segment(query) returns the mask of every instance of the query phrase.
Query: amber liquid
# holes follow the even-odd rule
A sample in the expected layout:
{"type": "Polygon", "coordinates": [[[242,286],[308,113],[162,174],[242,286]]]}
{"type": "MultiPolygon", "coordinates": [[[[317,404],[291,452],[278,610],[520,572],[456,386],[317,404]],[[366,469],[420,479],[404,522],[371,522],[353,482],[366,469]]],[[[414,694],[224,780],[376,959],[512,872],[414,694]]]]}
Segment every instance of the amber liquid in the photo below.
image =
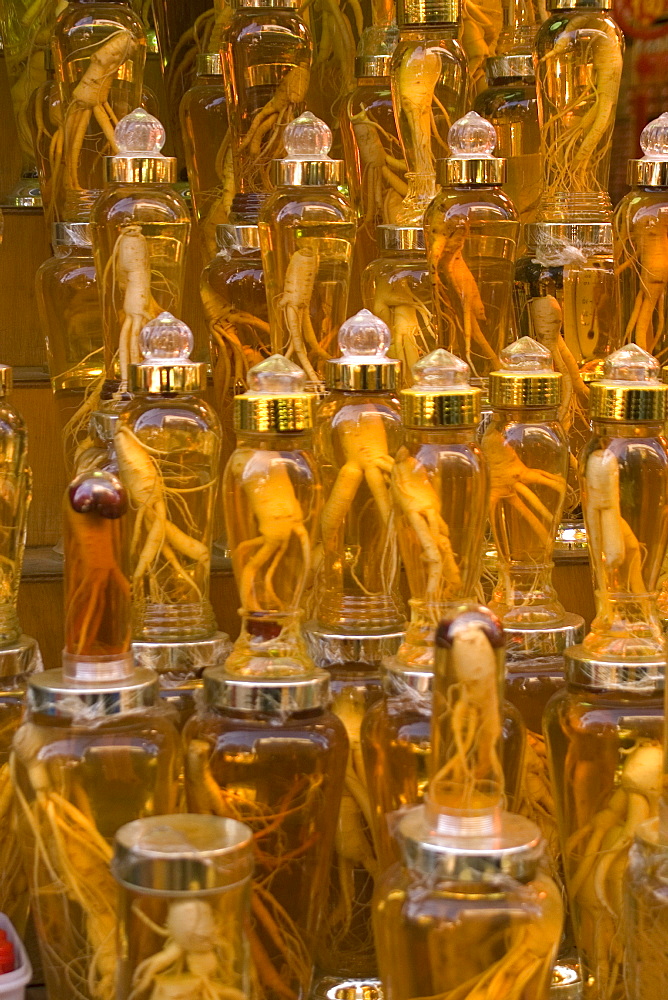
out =
{"type": "Polygon", "coordinates": [[[189,720],[184,733],[186,749],[186,790],[189,808],[194,812],[228,816],[249,825],[254,834],[255,856],[250,943],[261,999],[290,998],[300,1000],[308,995],[313,968],[313,956],[330,866],[345,765],[345,737],[342,724],[329,713],[305,713],[282,720],[229,716],[213,710],[189,720]]]}
{"type": "Polygon", "coordinates": [[[17,822],[16,801],[13,793],[9,761],[12,740],[23,716],[23,687],[15,687],[16,678],[4,678],[0,683],[2,687],[0,697],[0,911],[8,916],[20,936],[24,934],[28,916],[29,902],[26,876],[23,868],[16,826],[17,822]]]}
{"type": "Polygon", "coordinates": [[[25,545],[27,516],[32,494],[32,475],[26,463],[26,429],[22,418],[5,402],[0,408],[0,426],[2,430],[0,437],[0,646],[10,646],[20,638],[21,630],[16,609],[25,545]]]}
{"type": "Polygon", "coordinates": [[[656,831],[645,827],[631,848],[625,880],[625,903],[624,907],[625,933],[625,966],[624,971],[627,994],[637,1000],[659,1000],[668,993],[668,957],[665,944],[668,933],[668,897],[666,887],[666,868],[667,852],[665,844],[657,842],[656,831]]]}

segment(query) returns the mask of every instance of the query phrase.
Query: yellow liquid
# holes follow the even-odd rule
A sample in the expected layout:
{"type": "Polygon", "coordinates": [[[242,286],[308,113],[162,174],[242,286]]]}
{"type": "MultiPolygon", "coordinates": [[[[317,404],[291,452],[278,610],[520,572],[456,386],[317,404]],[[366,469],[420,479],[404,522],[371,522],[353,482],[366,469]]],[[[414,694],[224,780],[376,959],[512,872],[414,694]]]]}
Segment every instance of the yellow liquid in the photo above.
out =
{"type": "Polygon", "coordinates": [[[668,931],[668,899],[666,895],[666,846],[657,843],[656,830],[644,828],[642,835],[637,837],[631,849],[625,880],[625,981],[628,985],[628,993],[637,1000],[656,1000],[666,995],[668,988],[668,957],[666,953],[665,942],[668,931]]]}
{"type": "Polygon", "coordinates": [[[36,5],[29,0],[8,0],[0,13],[0,22],[2,26],[3,48],[14,113],[22,155],[22,172],[34,168],[35,157],[26,115],[31,94],[47,80],[45,57],[51,43],[56,13],[55,7],[46,0],[36,5]]]}
{"type": "Polygon", "coordinates": [[[617,206],[615,217],[618,256],[617,267],[621,304],[621,329],[626,343],[632,340],[645,350],[655,355],[663,366],[668,362],[668,307],[666,261],[668,257],[668,201],[665,190],[632,189],[617,206]]]}
{"type": "Polygon", "coordinates": [[[27,464],[26,448],[27,444],[26,428],[23,419],[6,401],[0,408],[0,426],[2,430],[0,437],[0,646],[11,646],[21,636],[21,628],[17,617],[16,608],[26,536],[26,521],[32,494],[32,476],[27,464]]]}
{"type": "Polygon", "coordinates": [[[5,678],[2,682],[2,692],[0,696],[0,846],[0,911],[8,916],[20,936],[24,936],[29,906],[27,880],[23,869],[16,826],[17,818],[15,797],[12,792],[9,759],[12,739],[20,724],[23,714],[22,702],[24,694],[22,678],[20,687],[14,687],[15,678],[5,678]]]}

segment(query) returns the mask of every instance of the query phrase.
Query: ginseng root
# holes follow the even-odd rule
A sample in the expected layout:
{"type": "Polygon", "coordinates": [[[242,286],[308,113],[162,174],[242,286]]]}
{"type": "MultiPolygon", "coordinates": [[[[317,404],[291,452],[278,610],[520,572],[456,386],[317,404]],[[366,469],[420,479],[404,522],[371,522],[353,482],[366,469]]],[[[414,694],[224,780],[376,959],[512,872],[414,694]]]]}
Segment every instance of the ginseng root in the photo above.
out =
{"type": "Polygon", "coordinates": [[[311,321],[310,306],[318,271],[319,263],[317,251],[311,247],[305,247],[295,251],[291,257],[286,270],[283,292],[278,299],[277,304],[280,320],[280,327],[285,336],[285,343],[274,346],[275,353],[283,353],[287,357],[294,356],[312,382],[319,382],[319,377],[311,361],[311,357],[321,363],[328,359],[329,355],[319,344],[311,321]]]}
{"type": "Polygon", "coordinates": [[[379,281],[376,287],[373,302],[369,306],[372,312],[387,324],[392,334],[392,342],[389,354],[401,361],[404,386],[412,384],[411,370],[413,366],[421,357],[435,349],[438,343],[438,339],[432,325],[432,316],[430,310],[409,287],[407,281],[394,282],[391,286],[385,281],[379,281]]]}
{"type": "Polygon", "coordinates": [[[519,801],[517,811],[537,824],[545,840],[551,861],[556,868],[560,854],[555,802],[549,772],[546,746],[542,735],[527,730],[524,767],[519,801]]]}
{"type": "Polygon", "coordinates": [[[246,167],[245,179],[249,190],[260,191],[267,191],[271,189],[269,174],[270,161],[283,155],[283,137],[284,127],[296,118],[303,109],[310,78],[310,70],[304,66],[292,66],[281,81],[273,96],[254,116],[247,132],[240,142],[239,151],[246,167]]]}
{"type": "Polygon", "coordinates": [[[655,219],[648,219],[643,226],[640,234],[638,252],[640,267],[640,287],[635,300],[633,311],[626,328],[626,340],[631,340],[648,352],[653,353],[659,345],[664,332],[664,320],[666,309],[666,289],[668,285],[668,219],[663,215],[655,219]]]}
{"type": "MultiPolygon", "coordinates": [[[[441,73],[441,58],[438,52],[424,48],[416,51],[409,50],[405,53],[397,77],[397,113],[399,122],[404,124],[407,137],[402,136],[408,143],[413,154],[413,163],[407,158],[413,184],[409,197],[398,213],[397,219],[400,224],[410,224],[415,222],[416,210],[421,217],[417,220],[421,224],[422,205],[426,206],[435,195],[435,161],[432,145],[432,136],[439,141],[438,131],[434,121],[433,105],[435,97],[435,89],[441,73]]],[[[445,116],[447,129],[452,125],[442,105],[440,109],[445,116]]],[[[448,151],[444,147],[443,156],[448,151]]]]}
{"type": "Polygon", "coordinates": [[[248,371],[270,354],[270,329],[267,320],[244,310],[235,308],[232,304],[226,302],[203,281],[200,286],[200,293],[209,329],[212,347],[214,396],[220,412],[231,403],[231,392],[246,391],[248,371]],[[242,329],[246,335],[243,342],[239,333],[242,329]]]}
{"type": "Polygon", "coordinates": [[[362,219],[360,230],[373,228],[378,224],[395,224],[400,201],[406,196],[408,189],[405,179],[406,165],[405,160],[394,156],[386,150],[385,142],[391,149],[399,144],[395,136],[391,135],[369,116],[367,109],[362,109],[351,121],[360,158],[361,176],[362,219]]]}

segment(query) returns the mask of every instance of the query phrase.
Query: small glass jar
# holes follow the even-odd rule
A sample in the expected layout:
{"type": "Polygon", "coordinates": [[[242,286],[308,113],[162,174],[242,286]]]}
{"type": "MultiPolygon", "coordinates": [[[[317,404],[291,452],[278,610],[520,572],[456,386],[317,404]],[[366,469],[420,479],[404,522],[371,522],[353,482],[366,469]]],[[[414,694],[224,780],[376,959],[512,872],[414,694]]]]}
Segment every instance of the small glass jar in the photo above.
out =
{"type": "Polygon", "coordinates": [[[637,160],[629,160],[627,181],[633,188],[620,201],[615,211],[616,267],[619,282],[621,306],[621,326],[626,342],[631,340],[656,357],[663,367],[668,363],[668,307],[666,262],[668,258],[668,112],[646,126],[641,135],[640,143],[644,156],[637,160]]]}
{"type": "Polygon", "coordinates": [[[74,474],[77,453],[88,432],[88,421],[99,397],[104,372],[103,355],[102,321],[95,266],[90,235],[90,225],[85,223],[54,223],[52,237],[54,256],[45,261],[38,270],[35,278],[37,304],[46,344],[51,383],[61,419],[66,466],[70,477],[74,474]]]}
{"type": "Polygon", "coordinates": [[[468,82],[467,59],[457,39],[461,16],[461,3],[457,0],[427,0],[419,4],[411,0],[400,0],[397,7],[397,21],[399,28],[399,40],[392,57],[391,72],[392,92],[398,130],[407,168],[408,191],[396,217],[396,223],[403,226],[422,226],[424,213],[436,194],[436,160],[449,154],[448,131],[452,122],[460,118],[466,110],[468,82]]]}
{"type": "Polygon", "coordinates": [[[309,112],[305,112],[284,130],[286,157],[275,162],[276,189],[263,205],[259,216],[259,229],[268,301],[273,353],[289,353],[306,372],[310,381],[318,384],[325,364],[332,354],[340,325],[346,319],[356,228],[356,215],[349,201],[339,190],[343,177],[343,161],[330,159],[331,129],[309,112]]]}
{"type": "Polygon", "coordinates": [[[221,55],[217,51],[197,55],[197,77],[182,99],[180,107],[180,122],[188,174],[189,188],[205,261],[209,261],[216,251],[216,233],[218,224],[226,223],[234,195],[234,178],[232,168],[231,145],[227,139],[228,127],[228,115],[221,55]]]}
{"type": "Polygon", "coordinates": [[[239,1000],[247,1000],[251,995],[251,966],[248,932],[253,851],[251,828],[232,819],[185,814],[137,819],[116,832],[112,872],[118,884],[120,895],[116,989],[118,995],[176,996],[185,1000],[225,993],[239,1000]]]}
{"type": "Polygon", "coordinates": [[[362,304],[386,323],[390,330],[393,339],[388,355],[402,362],[405,385],[411,386],[413,365],[424,355],[428,354],[438,345],[434,321],[431,283],[423,230],[417,227],[403,227],[391,225],[379,225],[376,229],[376,238],[380,248],[380,257],[368,265],[362,276],[362,304]]]}
{"type": "Polygon", "coordinates": [[[506,179],[502,188],[516,207],[522,224],[533,222],[539,207],[543,178],[535,78],[535,73],[531,55],[512,52],[500,56],[497,49],[497,55],[487,60],[485,68],[488,85],[477,97],[474,103],[474,110],[490,121],[496,130],[497,140],[496,153],[506,160],[506,179]]]}
{"type": "Polygon", "coordinates": [[[505,162],[491,154],[497,141],[494,127],[475,112],[470,112],[451,127],[449,134],[451,157],[438,162],[438,181],[444,186],[425,212],[424,227],[440,343],[470,365],[476,383],[485,389],[489,372],[498,367],[499,352],[513,339],[514,331],[512,294],[515,258],[520,232],[519,218],[515,207],[501,188],[505,178],[505,162]]]}
{"type": "Polygon", "coordinates": [[[194,338],[185,324],[165,312],[145,326],[139,341],[145,361],[130,368],[131,388],[137,395],[120,414],[114,440],[121,477],[135,512],[131,552],[133,591],[133,640],[140,644],[174,644],[214,640],[217,626],[209,598],[210,566],[214,510],[219,470],[221,428],[214,410],[197,395],[206,387],[206,365],[188,360],[194,338]]]}
{"type": "Polygon", "coordinates": [[[52,143],[54,134],[63,124],[62,119],[60,89],[51,69],[47,69],[45,81],[33,89],[28,99],[26,114],[34,151],[35,163],[43,207],[46,219],[62,218],[64,210],[64,192],[61,184],[57,184],[54,191],[53,174],[52,143]],[[52,200],[57,196],[59,200],[57,204],[52,200]]]}
{"type": "Polygon", "coordinates": [[[666,958],[665,942],[668,931],[668,847],[660,820],[656,818],[643,823],[636,829],[634,842],[629,852],[623,887],[624,910],[623,921],[624,945],[624,984],[627,996],[637,1000],[649,1000],[666,995],[668,988],[668,962],[666,958]]]}
{"type": "Polygon", "coordinates": [[[106,377],[105,392],[127,392],[129,364],[140,362],[139,335],[144,325],[166,310],[179,315],[183,292],[186,250],[190,233],[190,215],[185,202],[171,186],[176,178],[176,159],[159,153],[165,141],[165,132],[159,121],[140,108],[136,109],[116,126],[115,134],[119,152],[105,160],[106,186],[91,215],[91,234],[102,302],[106,377]]]}
{"type": "Polygon", "coordinates": [[[587,221],[608,221],[611,208],[608,185],[613,127],[622,69],[624,43],[622,33],[610,14],[613,0],[549,0],[547,7],[551,13],[539,29],[534,42],[534,55],[544,181],[539,220],[552,221],[555,206],[559,205],[568,213],[577,205],[591,213],[587,221]]]}
{"type": "MultiPolygon", "coordinates": [[[[62,111],[61,143],[54,148],[60,149],[60,161],[54,169],[58,176],[53,186],[63,185],[64,193],[64,220],[88,222],[91,206],[103,187],[104,158],[114,150],[114,125],[141,103],[143,76],[146,54],[146,39],[142,22],[126,3],[84,0],[72,0],[57,17],[53,38],[54,72],[60,88],[62,111]]],[[[54,198],[57,204],[60,197],[54,192],[54,198]]]]}
{"type": "Polygon", "coordinates": [[[255,864],[250,942],[261,1000],[280,1000],[288,992],[298,1000],[307,1000],[313,971],[314,955],[335,837],[347,755],[347,741],[343,725],[329,710],[329,679],[323,670],[296,678],[234,677],[219,670],[205,671],[204,707],[185,726],[185,784],[190,811],[225,816],[247,823],[253,833],[255,864]]]}
{"type": "Polygon", "coordinates": [[[280,5],[270,2],[264,7],[255,0],[240,0],[224,38],[222,48],[236,189],[232,222],[256,224],[259,207],[272,188],[269,169],[271,161],[283,155],[285,126],[304,112],[309,84],[312,53],[312,37],[298,10],[298,0],[281,0],[280,5]]]}

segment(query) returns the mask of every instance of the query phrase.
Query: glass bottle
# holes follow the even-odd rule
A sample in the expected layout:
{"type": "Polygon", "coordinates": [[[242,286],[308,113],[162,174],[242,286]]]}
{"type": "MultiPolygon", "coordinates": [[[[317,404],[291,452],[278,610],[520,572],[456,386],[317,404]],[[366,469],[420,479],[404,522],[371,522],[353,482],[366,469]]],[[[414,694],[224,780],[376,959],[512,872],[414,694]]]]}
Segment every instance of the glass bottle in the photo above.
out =
{"type": "Polygon", "coordinates": [[[440,343],[470,365],[477,384],[486,389],[488,373],[498,367],[500,350],[513,338],[512,292],[515,256],[520,233],[519,217],[513,204],[501,188],[505,175],[505,162],[492,154],[496,140],[495,128],[475,112],[470,112],[451,127],[448,140],[452,151],[451,158],[439,161],[438,178],[443,187],[425,212],[424,227],[440,343]]]}
{"type": "Polygon", "coordinates": [[[305,111],[312,55],[312,37],[298,10],[298,0],[258,0],[240,0],[222,44],[223,69],[225,78],[236,191],[230,222],[256,224],[259,208],[273,186],[270,176],[271,161],[284,155],[284,128],[305,111]]]}
{"type": "Polygon", "coordinates": [[[457,39],[458,28],[461,21],[461,0],[399,0],[397,7],[399,41],[393,53],[391,68],[392,92],[398,130],[407,168],[408,191],[394,221],[403,226],[422,226],[424,213],[436,194],[436,160],[450,154],[448,132],[451,124],[465,113],[467,101],[468,74],[466,57],[457,39]]]}
{"type": "Polygon", "coordinates": [[[183,683],[200,676],[204,666],[221,662],[228,650],[227,637],[218,631],[209,597],[210,568],[214,512],[220,461],[221,427],[213,409],[198,396],[206,386],[206,365],[190,361],[193,339],[188,326],[164,312],[143,329],[138,344],[145,360],[130,368],[130,388],[137,396],[121,411],[114,439],[121,478],[135,512],[131,557],[133,588],[133,649],[138,662],[157,670],[167,683],[178,676],[183,683]]]}
{"type": "Polygon", "coordinates": [[[668,361],[668,298],[665,293],[668,280],[668,112],[645,126],[640,138],[643,158],[628,162],[628,183],[633,187],[619,203],[615,211],[616,260],[621,302],[621,326],[625,341],[632,341],[658,358],[663,367],[668,361]]]}
{"type": "Polygon", "coordinates": [[[25,110],[26,126],[32,142],[32,148],[40,191],[41,201],[46,219],[62,218],[64,207],[63,189],[61,184],[57,192],[53,191],[53,174],[52,141],[54,134],[62,124],[60,88],[54,77],[53,60],[50,49],[44,53],[45,70],[43,82],[33,88],[28,97],[25,110]],[[59,194],[60,202],[57,207],[51,203],[55,193],[59,194]]]}
{"type": "Polygon", "coordinates": [[[186,793],[190,811],[229,817],[247,823],[253,833],[255,858],[250,945],[255,965],[259,1000],[307,999],[313,971],[314,954],[335,838],[347,753],[347,741],[342,723],[329,710],[329,679],[325,672],[312,667],[310,671],[280,676],[261,672],[240,677],[215,668],[204,672],[204,702],[197,715],[190,719],[184,732],[186,793]]]}
{"type": "Polygon", "coordinates": [[[159,121],[139,107],[116,125],[115,137],[119,152],[105,159],[106,185],[91,214],[91,232],[102,303],[106,374],[105,393],[127,392],[129,365],[140,361],[139,334],[143,326],[163,311],[180,312],[184,281],[186,250],[190,233],[190,215],[185,202],[171,186],[176,178],[176,159],[159,153],[165,141],[165,131],[159,121]]]}
{"type": "Polygon", "coordinates": [[[377,889],[374,912],[374,925],[383,989],[396,1000],[430,996],[492,996],[498,983],[499,995],[546,996],[562,927],[562,907],[559,891],[543,867],[541,836],[536,826],[524,818],[503,811],[503,777],[499,755],[502,728],[500,708],[503,688],[502,631],[499,623],[486,609],[470,606],[439,626],[437,633],[432,722],[432,753],[429,789],[425,804],[404,813],[397,826],[403,861],[390,867],[377,889]],[[461,741],[461,726],[486,736],[472,741],[461,741]]]}
{"type": "Polygon", "coordinates": [[[231,146],[228,137],[228,116],[221,55],[217,51],[197,55],[197,77],[182,99],[180,107],[180,121],[187,167],[190,193],[205,261],[209,261],[216,251],[216,225],[226,223],[234,194],[231,146]]]}
{"type": "Polygon", "coordinates": [[[102,321],[89,223],[54,223],[52,230],[53,256],[42,263],[36,274],[35,283],[38,310],[45,340],[52,387],[61,419],[66,467],[69,475],[73,475],[79,449],[88,434],[88,420],[99,396],[104,375],[102,321]]]}
{"type": "Polygon", "coordinates": [[[127,4],[116,0],[72,0],[57,17],[53,38],[54,71],[61,93],[62,124],[59,139],[54,142],[54,162],[52,171],[55,205],[60,201],[55,189],[62,184],[64,192],[64,221],[88,221],[92,205],[103,186],[104,158],[115,150],[115,124],[141,104],[143,76],[146,54],[146,39],[142,22],[127,4]]]}
{"type": "Polygon", "coordinates": [[[328,395],[318,409],[314,452],[322,475],[326,499],[321,518],[321,559],[314,589],[314,621],[308,626],[311,634],[329,636],[398,634],[404,627],[404,614],[398,590],[397,538],[391,515],[390,475],[402,438],[399,402],[395,394],[400,378],[400,363],[387,357],[391,337],[388,327],[365,309],[344,323],[339,332],[340,358],[329,360],[324,374],[328,395]]]}
{"type": "Polygon", "coordinates": [[[276,189],[261,207],[259,229],[265,273],[273,352],[292,354],[313,383],[319,382],[324,365],[333,351],[340,325],[346,317],[356,228],[355,213],[348,200],[338,189],[343,180],[343,160],[330,160],[331,130],[308,111],[285,128],[284,139],[287,155],[275,163],[276,189]]]}
{"type": "Polygon", "coordinates": [[[117,995],[177,996],[183,1000],[192,1000],[196,997],[229,995],[241,1000],[251,997],[250,949],[247,934],[250,911],[250,882],[253,869],[252,833],[249,827],[232,819],[188,814],[142,818],[122,826],[115,837],[112,873],[118,884],[120,899],[119,909],[117,995]]]}
{"type": "Polygon", "coordinates": [[[610,14],[613,0],[548,0],[550,15],[540,28],[535,38],[533,51],[535,68],[544,180],[539,221],[557,221],[553,216],[556,208],[565,213],[564,221],[610,222],[611,205],[608,190],[612,134],[622,69],[624,43],[622,33],[610,14]]]}
{"type": "Polygon", "coordinates": [[[380,256],[368,265],[362,276],[362,304],[386,323],[390,330],[392,339],[389,355],[402,362],[405,385],[411,386],[413,366],[422,356],[431,352],[437,345],[429,267],[426,254],[423,228],[382,225],[376,228],[376,236],[380,249],[380,256]]]}
{"type": "Polygon", "coordinates": [[[506,160],[506,179],[502,188],[515,206],[523,224],[534,222],[539,207],[543,176],[534,66],[531,55],[511,52],[505,55],[499,55],[497,46],[497,55],[487,60],[485,69],[488,85],[476,98],[473,109],[494,126],[497,136],[496,153],[506,160]]]}
{"type": "Polygon", "coordinates": [[[74,982],[79,1000],[113,1000],[117,891],[109,868],[113,837],[122,824],[144,816],[174,812],[181,765],[179,739],[168,712],[158,704],[158,677],[150,670],[134,668],[130,650],[129,605],[130,582],[123,569],[128,534],[128,496],[119,480],[109,471],[95,471],[75,478],[65,497],[66,638],[62,669],[29,676],[25,718],[15,735],[10,763],[17,798],[20,842],[47,987],[51,997],[70,996],[74,982]]]}
{"type": "Polygon", "coordinates": [[[314,422],[316,396],[303,390],[306,378],[300,367],[276,354],[251,369],[248,374],[249,391],[234,398],[234,428],[237,433],[237,447],[225,467],[222,488],[227,538],[241,604],[241,633],[225,666],[228,673],[247,677],[299,675],[311,672],[314,667],[301,632],[303,594],[313,570],[315,539],[321,507],[320,477],[311,450],[311,434],[314,422]]]}

